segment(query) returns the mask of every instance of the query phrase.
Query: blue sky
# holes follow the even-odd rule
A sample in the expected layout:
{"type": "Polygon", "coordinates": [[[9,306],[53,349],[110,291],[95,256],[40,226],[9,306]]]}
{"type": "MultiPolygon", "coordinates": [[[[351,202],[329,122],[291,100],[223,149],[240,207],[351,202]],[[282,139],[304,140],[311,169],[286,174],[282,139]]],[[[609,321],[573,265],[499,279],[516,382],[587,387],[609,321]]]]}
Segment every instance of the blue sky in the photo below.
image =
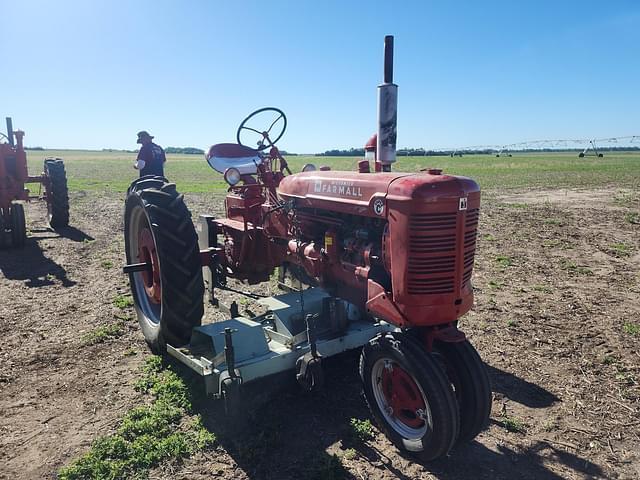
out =
{"type": "Polygon", "coordinates": [[[437,2],[257,1],[70,1],[0,0],[0,53],[3,60],[0,77],[0,117],[13,116],[15,127],[27,131],[26,144],[55,148],[135,148],[136,131],[148,129],[162,146],[207,146],[214,143],[235,141],[235,130],[246,114],[262,106],[278,106],[288,114],[289,126],[280,146],[292,152],[307,153],[362,145],[376,128],[376,86],[382,81],[382,48],[384,34],[395,35],[395,80],[399,87],[398,146],[430,148],[510,143],[543,138],[581,138],[640,134],[640,1],[530,1],[437,2]]]}

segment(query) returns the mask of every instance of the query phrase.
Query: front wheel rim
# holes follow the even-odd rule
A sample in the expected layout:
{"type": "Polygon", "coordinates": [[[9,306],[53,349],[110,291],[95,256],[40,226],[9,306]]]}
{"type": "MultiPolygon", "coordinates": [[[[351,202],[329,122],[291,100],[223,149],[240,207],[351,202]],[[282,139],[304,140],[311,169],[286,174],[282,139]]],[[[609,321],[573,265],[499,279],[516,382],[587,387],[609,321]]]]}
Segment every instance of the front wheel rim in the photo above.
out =
{"type": "Polygon", "coordinates": [[[380,358],[374,364],[371,371],[371,378],[373,395],[379,409],[387,424],[404,439],[415,440],[423,438],[432,423],[430,409],[423,390],[413,375],[406,370],[391,358],[380,358]]]}
{"type": "Polygon", "coordinates": [[[161,294],[160,265],[155,249],[155,245],[148,219],[143,207],[137,206],[132,210],[129,222],[129,248],[128,253],[131,261],[147,263],[150,259],[152,266],[152,274],[145,272],[132,272],[132,288],[135,294],[136,305],[143,315],[151,322],[156,325],[160,324],[161,314],[161,294]],[[153,245],[150,250],[150,240],[153,245]]]}

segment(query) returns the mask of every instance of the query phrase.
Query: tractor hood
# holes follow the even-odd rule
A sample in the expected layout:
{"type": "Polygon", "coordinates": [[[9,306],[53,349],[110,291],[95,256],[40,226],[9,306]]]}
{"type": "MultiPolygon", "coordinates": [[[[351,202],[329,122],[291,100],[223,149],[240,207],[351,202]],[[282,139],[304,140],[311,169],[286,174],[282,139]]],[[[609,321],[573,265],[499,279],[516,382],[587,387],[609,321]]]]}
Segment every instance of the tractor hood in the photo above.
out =
{"type": "Polygon", "coordinates": [[[444,197],[460,197],[479,190],[478,184],[468,178],[441,174],[439,170],[429,170],[428,172],[410,173],[395,172],[365,173],[338,171],[319,171],[299,173],[285,177],[279,185],[279,194],[285,200],[295,200],[299,207],[326,209],[339,212],[377,217],[386,215],[385,198],[397,200],[419,200],[427,202],[444,197]]]}

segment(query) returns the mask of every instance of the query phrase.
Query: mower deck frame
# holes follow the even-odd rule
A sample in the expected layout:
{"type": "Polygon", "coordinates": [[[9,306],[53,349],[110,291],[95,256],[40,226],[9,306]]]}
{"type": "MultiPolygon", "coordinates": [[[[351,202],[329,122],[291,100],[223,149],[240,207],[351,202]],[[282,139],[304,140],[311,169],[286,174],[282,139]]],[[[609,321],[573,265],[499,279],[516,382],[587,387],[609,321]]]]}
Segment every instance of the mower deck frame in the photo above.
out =
{"type": "MultiPolygon", "coordinates": [[[[306,328],[302,326],[301,319],[300,293],[296,292],[261,299],[260,303],[268,307],[267,313],[251,318],[238,317],[193,328],[190,345],[178,348],[167,344],[167,353],[203,377],[207,394],[217,398],[221,396],[223,381],[231,376],[225,359],[225,329],[231,328],[233,341],[235,373],[245,383],[296,368],[296,361],[311,350],[306,328]]],[[[332,298],[320,288],[311,288],[301,293],[304,299],[304,314],[317,315],[315,325],[316,349],[323,358],[330,357],[349,350],[361,347],[380,332],[397,331],[397,327],[383,321],[364,321],[360,319],[347,319],[345,327],[340,331],[329,328],[330,320],[323,311],[323,300],[332,298]]]]}

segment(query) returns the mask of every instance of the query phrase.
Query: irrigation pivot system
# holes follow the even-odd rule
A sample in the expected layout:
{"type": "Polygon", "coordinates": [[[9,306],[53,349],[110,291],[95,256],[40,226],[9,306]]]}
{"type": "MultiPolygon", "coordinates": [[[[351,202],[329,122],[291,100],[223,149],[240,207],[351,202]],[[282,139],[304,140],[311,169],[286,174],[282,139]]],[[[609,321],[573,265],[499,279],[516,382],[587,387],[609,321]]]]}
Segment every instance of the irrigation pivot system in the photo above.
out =
{"type": "Polygon", "coordinates": [[[47,205],[49,225],[53,228],[64,227],[68,225],[69,219],[69,207],[66,174],[63,161],[58,158],[45,158],[43,173],[37,176],[30,176],[28,172],[26,152],[23,144],[24,132],[19,130],[13,131],[11,118],[6,117],[7,134],[0,133],[0,248],[9,246],[20,247],[26,242],[26,225],[24,203],[34,199],[40,199],[46,201],[47,205]],[[29,183],[40,183],[40,191],[38,195],[33,195],[25,186],[29,183]]]}
{"type": "Polygon", "coordinates": [[[628,135],[613,137],[585,139],[552,139],[525,141],[503,145],[480,145],[461,147],[447,148],[413,149],[422,152],[414,155],[429,155],[437,152],[450,155],[451,157],[477,153],[493,154],[497,157],[511,157],[513,153],[522,152],[553,151],[578,151],[578,157],[582,158],[588,156],[603,157],[605,151],[613,151],[636,150],[640,149],[640,135],[628,135]]]}
{"type": "Polygon", "coordinates": [[[276,144],[285,132],[287,121],[283,111],[270,107],[255,111],[242,122],[237,133],[237,143],[215,144],[205,154],[210,167],[222,174],[229,185],[223,218],[202,214],[195,228],[182,196],[164,177],[143,177],[130,185],[125,204],[125,243],[128,274],[138,316],[146,341],[154,352],[170,354],[200,374],[210,395],[224,400],[228,413],[245,414],[239,407],[246,383],[278,373],[290,372],[307,391],[321,389],[324,383],[323,359],[347,350],[361,348],[360,375],[371,414],[396,447],[429,461],[446,455],[457,443],[472,440],[488,423],[492,399],[488,376],[479,355],[458,327],[458,320],[473,304],[472,274],[480,205],[480,188],[472,179],[446,174],[434,168],[414,173],[395,172],[397,86],[393,82],[393,37],[385,37],[384,82],[378,87],[378,133],[367,144],[367,154],[355,171],[334,171],[309,164],[293,175],[276,144]],[[260,299],[267,312],[251,318],[242,317],[233,303],[229,320],[202,325],[203,296],[217,304],[217,290],[232,290],[226,281],[231,277],[252,284],[269,281],[276,268],[287,270],[303,287],[281,295],[260,299]]]}

